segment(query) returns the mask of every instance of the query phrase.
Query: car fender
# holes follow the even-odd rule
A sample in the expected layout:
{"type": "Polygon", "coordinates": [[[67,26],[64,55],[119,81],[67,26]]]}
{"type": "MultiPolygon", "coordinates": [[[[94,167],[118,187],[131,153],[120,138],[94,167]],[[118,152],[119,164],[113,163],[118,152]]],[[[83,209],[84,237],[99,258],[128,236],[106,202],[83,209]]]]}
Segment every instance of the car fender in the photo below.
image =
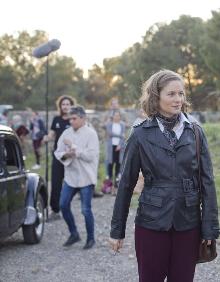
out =
{"type": "Polygon", "coordinates": [[[45,206],[46,209],[47,205],[47,191],[43,183],[42,179],[38,174],[34,173],[28,173],[27,176],[27,182],[26,186],[27,188],[27,193],[25,203],[25,216],[24,225],[30,225],[35,223],[36,222],[37,212],[35,206],[36,208],[37,195],[39,191],[42,194],[45,206]]]}

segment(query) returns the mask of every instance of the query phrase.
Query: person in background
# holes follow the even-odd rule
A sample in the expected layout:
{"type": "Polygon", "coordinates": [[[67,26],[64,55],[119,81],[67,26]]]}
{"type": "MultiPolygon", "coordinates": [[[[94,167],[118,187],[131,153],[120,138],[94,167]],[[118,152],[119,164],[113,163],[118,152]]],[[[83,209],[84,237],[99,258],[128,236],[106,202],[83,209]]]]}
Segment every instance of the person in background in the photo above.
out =
{"type": "Polygon", "coordinates": [[[109,103],[109,109],[106,116],[105,115],[105,119],[104,121],[105,125],[109,122],[111,122],[114,114],[116,112],[120,112],[121,117],[121,121],[122,119],[127,127],[127,122],[126,113],[121,107],[119,103],[119,101],[117,97],[112,97],[109,103]]]}
{"type": "Polygon", "coordinates": [[[69,115],[70,108],[76,104],[76,102],[74,98],[70,96],[66,95],[62,95],[57,99],[56,104],[59,115],[55,116],[52,121],[51,127],[49,133],[44,138],[44,142],[54,141],[54,144],[52,156],[51,181],[51,187],[50,202],[51,212],[49,216],[49,220],[53,220],[60,219],[60,209],[59,205],[60,195],[64,177],[64,167],[62,163],[58,161],[54,155],[54,152],[57,148],[57,144],[58,140],[66,128],[70,128],[69,115]]]}
{"type": "Polygon", "coordinates": [[[97,182],[97,178],[99,154],[99,142],[97,134],[95,130],[86,124],[86,112],[82,106],[76,106],[70,108],[69,117],[71,127],[65,130],[59,138],[57,148],[54,154],[59,161],[64,165],[64,181],[61,193],[60,202],[60,207],[65,221],[69,229],[70,235],[64,244],[65,248],[81,240],[76,226],[74,217],[71,210],[71,201],[78,191],[79,192],[81,201],[81,211],[85,218],[85,222],[87,234],[87,239],[83,249],[89,249],[93,247],[95,243],[94,230],[94,217],[92,212],[91,203],[93,194],[94,186],[97,182]]]}
{"type": "MultiPolygon", "coordinates": [[[[125,126],[124,122],[121,121],[121,115],[119,111],[114,111],[112,119],[112,121],[109,121],[106,125],[106,133],[107,137],[106,144],[106,159],[108,166],[108,179],[112,180],[113,186],[117,189],[118,184],[120,176],[120,168],[122,160],[123,154],[124,145],[125,137],[125,126]]],[[[112,192],[116,192],[115,190],[112,192]]]]}
{"type": "Polygon", "coordinates": [[[30,131],[32,142],[33,147],[36,161],[36,164],[31,168],[34,169],[38,169],[42,166],[40,166],[40,161],[41,153],[40,151],[42,143],[43,138],[46,133],[46,131],[44,123],[38,112],[34,111],[32,112],[32,116],[30,120],[30,131]]]}
{"type": "Polygon", "coordinates": [[[3,125],[8,126],[9,125],[8,120],[8,114],[9,110],[7,109],[3,109],[5,110],[1,113],[3,114],[0,114],[0,124],[3,125]]]}
{"type": "Polygon", "coordinates": [[[22,151],[25,157],[26,153],[26,138],[29,133],[29,132],[28,128],[24,125],[22,118],[20,115],[16,114],[17,115],[13,115],[12,119],[11,124],[12,129],[15,131],[19,138],[21,145],[22,151]]]}
{"type": "Polygon", "coordinates": [[[111,224],[110,243],[112,248],[116,253],[122,247],[125,234],[126,223],[132,194],[141,169],[144,177],[144,188],[139,198],[139,202],[135,220],[135,244],[140,282],[163,282],[166,278],[170,282],[192,282],[198,257],[200,242],[210,245],[212,240],[218,238],[219,232],[218,211],[216,193],[211,162],[206,137],[201,127],[190,122],[186,113],[187,104],[183,77],[178,74],[169,70],[161,70],[153,75],[145,82],[141,99],[142,108],[149,118],[135,126],[127,142],[125,150],[122,168],[122,174],[115,202],[111,224]],[[193,125],[199,130],[201,149],[200,158],[201,178],[201,195],[199,191],[199,165],[197,159],[195,134],[193,125]],[[201,199],[201,213],[200,210],[200,197],[201,199]]]}
{"type": "MultiPolygon", "coordinates": [[[[108,109],[107,113],[104,117],[103,128],[105,131],[105,138],[109,138],[106,136],[108,135],[106,129],[107,124],[111,123],[115,112],[119,112],[121,117],[121,119],[124,123],[125,124],[125,128],[129,128],[127,119],[126,114],[126,112],[120,106],[118,97],[112,97],[109,102],[108,105],[108,109]]],[[[108,161],[105,157],[105,171],[106,177],[108,174],[108,161]]],[[[104,187],[105,185],[106,180],[108,184],[106,185],[112,185],[111,181],[110,181],[107,176],[103,183],[104,187]]],[[[106,150],[105,155],[107,158],[108,153],[106,150]]],[[[106,148],[107,150],[107,147],[106,148]]]]}

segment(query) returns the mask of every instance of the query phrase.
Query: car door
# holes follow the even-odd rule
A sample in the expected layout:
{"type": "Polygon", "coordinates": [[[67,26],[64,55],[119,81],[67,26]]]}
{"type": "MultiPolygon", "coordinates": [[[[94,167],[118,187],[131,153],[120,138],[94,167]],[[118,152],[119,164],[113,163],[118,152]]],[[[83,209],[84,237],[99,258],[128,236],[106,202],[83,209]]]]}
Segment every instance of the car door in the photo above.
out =
{"type": "Polygon", "coordinates": [[[9,214],[8,213],[7,195],[7,191],[5,183],[6,179],[5,174],[5,169],[3,159],[3,140],[1,136],[0,137],[0,238],[3,237],[5,237],[8,233],[9,214]]]}
{"type": "Polygon", "coordinates": [[[22,155],[19,144],[14,136],[5,136],[4,140],[4,144],[5,160],[6,166],[7,188],[8,209],[9,217],[9,225],[11,232],[15,230],[22,224],[24,220],[26,187],[26,178],[22,155]]]}

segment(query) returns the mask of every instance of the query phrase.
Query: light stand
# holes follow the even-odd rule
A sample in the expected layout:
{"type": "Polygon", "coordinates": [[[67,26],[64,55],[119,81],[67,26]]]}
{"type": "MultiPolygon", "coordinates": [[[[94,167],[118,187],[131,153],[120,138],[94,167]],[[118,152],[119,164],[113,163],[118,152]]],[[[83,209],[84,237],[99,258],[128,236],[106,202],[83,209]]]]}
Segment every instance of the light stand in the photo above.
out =
{"type": "MultiPolygon", "coordinates": [[[[45,105],[46,117],[45,119],[47,135],[49,130],[48,125],[48,113],[49,109],[48,105],[49,87],[49,54],[59,49],[61,45],[60,41],[56,39],[53,39],[35,48],[32,53],[34,57],[39,59],[45,57],[47,57],[46,62],[46,86],[45,101],[45,105]]],[[[47,190],[48,190],[48,167],[49,157],[48,142],[44,142],[46,143],[46,154],[45,173],[45,182],[47,190]]],[[[47,209],[47,220],[48,218],[48,207],[47,209]]]]}
{"type": "MultiPolygon", "coordinates": [[[[48,54],[46,61],[46,85],[45,102],[45,106],[46,116],[45,121],[46,125],[46,129],[47,135],[49,130],[48,121],[48,116],[49,108],[48,104],[49,88],[49,56],[48,54]]],[[[45,151],[46,155],[45,172],[45,178],[46,186],[48,189],[48,172],[49,154],[49,149],[48,142],[46,142],[46,148],[45,146],[46,153],[45,151]]]]}

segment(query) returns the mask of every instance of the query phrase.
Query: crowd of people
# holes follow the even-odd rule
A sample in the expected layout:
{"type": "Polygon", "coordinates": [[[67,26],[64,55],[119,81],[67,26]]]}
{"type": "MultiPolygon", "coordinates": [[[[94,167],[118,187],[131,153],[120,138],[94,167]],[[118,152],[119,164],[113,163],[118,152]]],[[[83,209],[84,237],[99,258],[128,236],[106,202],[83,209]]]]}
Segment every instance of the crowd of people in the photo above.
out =
{"type": "MultiPolygon", "coordinates": [[[[97,181],[99,158],[99,141],[98,136],[92,124],[87,121],[85,109],[77,104],[73,97],[64,94],[57,99],[56,104],[58,114],[53,117],[48,133],[43,119],[38,112],[34,111],[29,108],[27,110],[27,118],[25,122],[21,115],[17,114],[12,116],[11,120],[8,119],[8,110],[4,114],[4,118],[2,124],[10,126],[17,134],[20,139],[23,152],[26,156],[29,153],[26,147],[26,143],[28,136],[31,140],[36,163],[32,167],[33,171],[41,168],[41,159],[42,145],[49,142],[53,142],[53,147],[51,153],[51,167],[50,206],[49,221],[61,219],[61,212],[70,232],[70,236],[64,244],[64,246],[68,246],[80,240],[73,215],[70,208],[72,199],[77,192],[80,196],[82,207],[82,212],[85,217],[86,227],[88,237],[84,249],[92,248],[95,243],[94,232],[94,219],[91,208],[91,203],[92,197],[102,197],[104,193],[97,191],[97,181]]],[[[114,192],[115,196],[120,176],[120,168],[122,160],[125,138],[125,122],[121,120],[122,111],[117,98],[113,98],[110,103],[109,111],[103,123],[106,134],[106,179],[111,180],[110,192],[114,192]]]]}
{"type": "MultiPolygon", "coordinates": [[[[179,74],[169,70],[161,70],[153,75],[144,83],[139,114],[132,128],[128,125],[125,113],[121,110],[117,98],[112,98],[109,113],[103,122],[106,135],[105,150],[105,164],[106,178],[104,182],[102,191],[116,195],[111,224],[111,229],[109,241],[112,249],[116,254],[122,247],[125,236],[126,224],[131,198],[139,178],[143,178],[135,221],[135,245],[139,276],[139,282],[163,282],[166,278],[170,282],[192,282],[198,257],[200,244],[210,245],[219,235],[219,229],[217,199],[212,169],[212,165],[205,135],[200,125],[193,120],[187,113],[187,108],[189,104],[186,99],[184,80],[179,74]],[[200,156],[198,159],[197,145],[195,135],[195,127],[198,131],[200,140],[200,156]],[[126,130],[130,133],[126,142],[126,130]]],[[[69,231],[69,235],[63,245],[67,248],[81,240],[71,208],[72,199],[78,192],[81,202],[81,211],[85,219],[85,225],[87,233],[87,238],[83,250],[91,249],[95,244],[94,216],[92,210],[92,200],[97,182],[99,158],[99,139],[95,129],[87,122],[85,109],[81,106],[70,96],[61,96],[57,102],[58,115],[54,117],[49,132],[47,133],[42,119],[37,112],[32,112],[29,128],[22,127],[19,116],[14,116],[13,127],[21,139],[30,132],[36,159],[35,169],[40,167],[40,147],[42,143],[53,141],[50,207],[51,206],[50,220],[59,219],[61,212],[69,231]]]]}
{"type": "Polygon", "coordinates": [[[27,137],[30,136],[35,157],[35,163],[32,168],[33,169],[39,169],[40,167],[41,148],[44,135],[46,134],[46,129],[45,124],[42,118],[37,111],[32,111],[29,107],[28,112],[28,119],[24,121],[24,120],[21,115],[17,114],[13,115],[11,119],[8,118],[9,109],[5,109],[1,115],[0,116],[0,124],[3,125],[10,126],[16,133],[19,138],[24,157],[28,152],[27,151],[26,145],[27,137]]]}

